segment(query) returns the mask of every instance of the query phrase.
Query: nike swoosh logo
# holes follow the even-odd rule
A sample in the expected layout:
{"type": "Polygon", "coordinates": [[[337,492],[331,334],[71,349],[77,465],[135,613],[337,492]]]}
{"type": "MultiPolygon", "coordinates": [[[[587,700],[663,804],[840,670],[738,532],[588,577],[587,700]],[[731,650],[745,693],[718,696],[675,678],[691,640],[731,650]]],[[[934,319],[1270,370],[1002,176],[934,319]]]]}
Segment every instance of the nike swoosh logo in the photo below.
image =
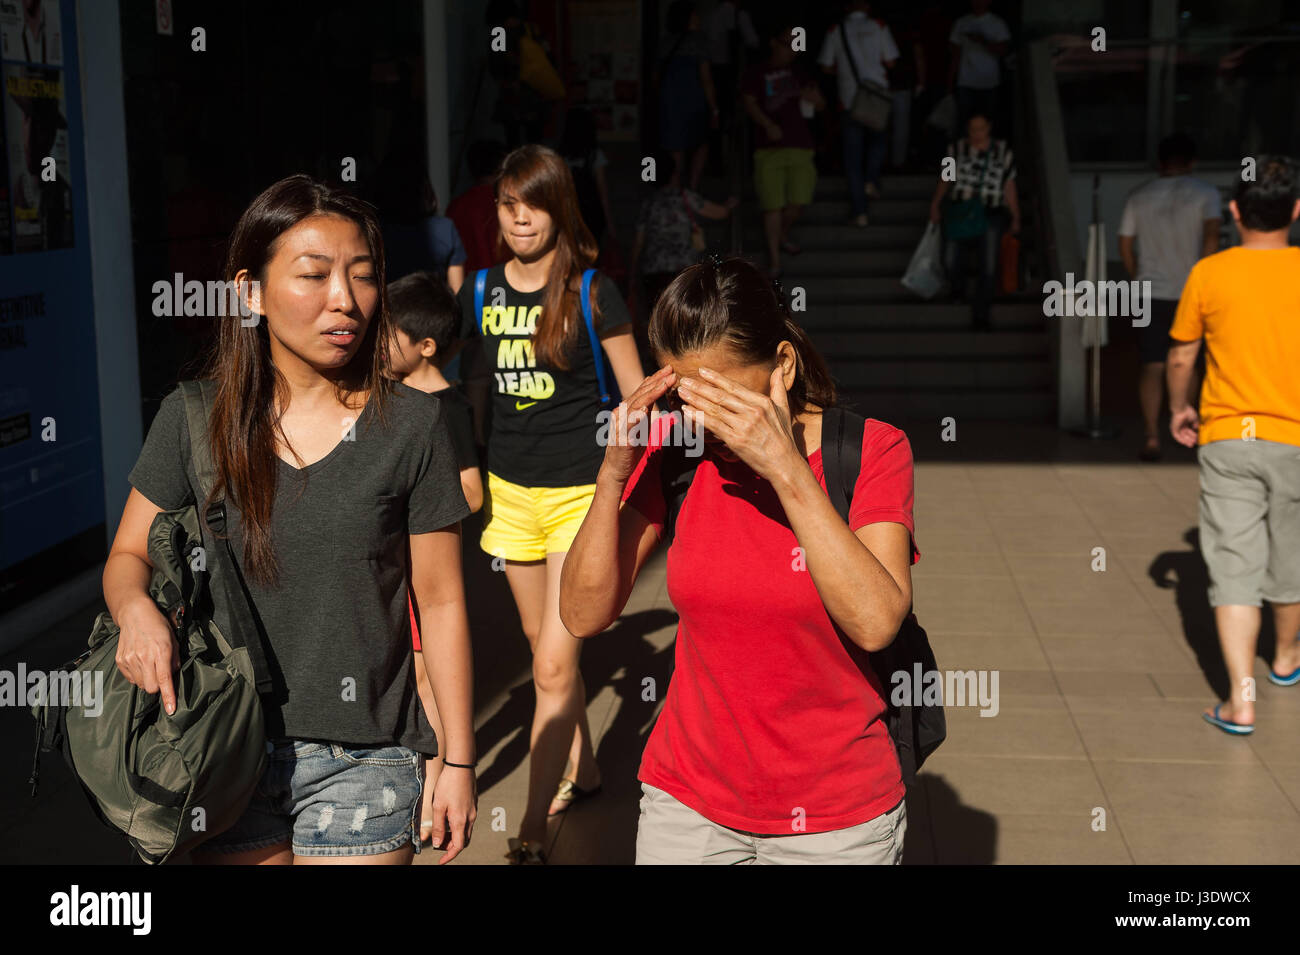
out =
{"type": "Polygon", "coordinates": [[[535,401],[522,403],[516,400],[516,410],[522,410],[535,404],[539,402],[535,401]]]}

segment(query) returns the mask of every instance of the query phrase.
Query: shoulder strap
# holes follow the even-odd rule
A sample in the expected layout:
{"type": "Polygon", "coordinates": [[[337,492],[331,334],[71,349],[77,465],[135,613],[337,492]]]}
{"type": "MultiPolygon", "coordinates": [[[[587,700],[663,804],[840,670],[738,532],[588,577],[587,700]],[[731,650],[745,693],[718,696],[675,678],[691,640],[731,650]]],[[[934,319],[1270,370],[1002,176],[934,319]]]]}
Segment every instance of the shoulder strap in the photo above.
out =
{"type": "Polygon", "coordinates": [[[226,529],[225,499],[215,499],[204,514],[204,508],[215,482],[215,470],[210,451],[209,429],[213,384],[207,381],[182,381],[179,386],[184,403],[189,434],[191,457],[198,483],[196,507],[200,516],[200,530],[211,530],[214,545],[207,551],[215,566],[220,568],[220,591],[231,625],[223,630],[232,647],[243,646],[247,648],[258,692],[264,694],[271,693],[272,685],[259,632],[250,608],[251,603],[244,588],[226,529]]]}
{"type": "Polygon", "coordinates": [[[840,23],[840,38],[848,61],[854,76],[855,82],[860,86],[862,81],[853,52],[849,44],[847,37],[847,19],[840,23]]]}
{"type": "Polygon", "coordinates": [[[583,271],[581,290],[581,301],[582,311],[593,353],[601,404],[606,405],[611,402],[610,394],[607,384],[606,371],[601,344],[595,330],[590,295],[591,283],[596,271],[593,267],[583,271]]]}
{"type": "Polygon", "coordinates": [[[196,490],[198,507],[202,509],[215,482],[215,470],[212,461],[210,443],[207,439],[210,401],[208,396],[204,394],[204,381],[188,380],[179,383],[185,407],[190,443],[191,459],[199,486],[196,490]]]}
{"type": "Polygon", "coordinates": [[[485,295],[487,268],[476,271],[474,290],[474,311],[473,320],[476,326],[481,332],[482,326],[482,314],[485,295]]]}
{"type": "Polygon", "coordinates": [[[865,427],[865,419],[857,415],[853,415],[838,407],[830,407],[823,413],[821,442],[823,470],[828,496],[843,520],[848,521],[853,490],[861,469],[861,450],[865,427]]]}

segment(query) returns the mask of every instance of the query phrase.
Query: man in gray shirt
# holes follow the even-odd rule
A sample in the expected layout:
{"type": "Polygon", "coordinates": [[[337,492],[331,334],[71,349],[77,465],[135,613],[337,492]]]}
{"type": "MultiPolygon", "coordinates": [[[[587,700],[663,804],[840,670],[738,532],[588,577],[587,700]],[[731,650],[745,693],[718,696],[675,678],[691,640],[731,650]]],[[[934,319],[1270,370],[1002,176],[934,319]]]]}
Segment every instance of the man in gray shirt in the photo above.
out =
{"type": "Polygon", "coordinates": [[[1159,421],[1170,329],[1188,274],[1198,259],[1217,252],[1222,202],[1217,188],[1190,175],[1195,159],[1195,144],[1186,134],[1178,133],[1165,138],[1158,146],[1159,176],[1131,192],[1125,205],[1119,230],[1119,250],[1126,269],[1133,279],[1150,282],[1150,322],[1139,333],[1140,369],[1138,389],[1145,430],[1145,442],[1140,458],[1151,462],[1161,458],[1159,421]]]}

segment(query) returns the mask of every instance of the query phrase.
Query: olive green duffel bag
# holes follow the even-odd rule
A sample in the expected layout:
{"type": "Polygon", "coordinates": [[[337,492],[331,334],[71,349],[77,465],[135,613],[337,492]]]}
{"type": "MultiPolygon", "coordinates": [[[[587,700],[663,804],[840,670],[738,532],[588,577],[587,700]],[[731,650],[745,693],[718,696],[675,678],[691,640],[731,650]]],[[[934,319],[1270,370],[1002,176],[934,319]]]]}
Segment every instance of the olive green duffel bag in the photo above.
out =
{"type": "MultiPolygon", "coordinates": [[[[149,593],[175,629],[181,664],[174,678],[177,711],[167,716],[158,693],[150,694],[128,682],[114,664],[120,630],[106,611],[96,619],[86,652],[51,676],[43,700],[34,707],[38,742],[31,782],[36,793],[40,752],[61,751],[101,821],[124,833],[143,861],[156,865],[191,849],[234,824],[246,808],[268,759],[260,693],[270,689],[260,638],[225,532],[225,506],[219,502],[209,509],[206,530],[199,527],[198,504],[157,514],[150,528],[148,551],[154,570],[149,593]],[[99,689],[91,695],[76,691],[89,685],[99,689]]],[[[182,382],[200,503],[213,482],[213,472],[207,439],[207,383],[182,382]]]]}

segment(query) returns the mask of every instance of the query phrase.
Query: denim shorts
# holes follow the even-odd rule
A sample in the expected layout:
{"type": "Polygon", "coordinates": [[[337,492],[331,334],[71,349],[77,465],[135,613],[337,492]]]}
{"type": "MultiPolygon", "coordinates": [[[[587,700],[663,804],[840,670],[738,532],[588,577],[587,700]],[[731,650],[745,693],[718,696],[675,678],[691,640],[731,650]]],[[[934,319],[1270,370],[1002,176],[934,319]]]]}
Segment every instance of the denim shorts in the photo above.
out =
{"type": "Polygon", "coordinates": [[[292,853],[301,856],[354,856],[383,854],[400,848],[409,842],[420,852],[418,831],[425,763],[419,754],[404,746],[362,748],[332,743],[281,739],[268,742],[268,763],[249,805],[235,825],[204,843],[197,852],[236,853],[292,842],[292,853]]]}

